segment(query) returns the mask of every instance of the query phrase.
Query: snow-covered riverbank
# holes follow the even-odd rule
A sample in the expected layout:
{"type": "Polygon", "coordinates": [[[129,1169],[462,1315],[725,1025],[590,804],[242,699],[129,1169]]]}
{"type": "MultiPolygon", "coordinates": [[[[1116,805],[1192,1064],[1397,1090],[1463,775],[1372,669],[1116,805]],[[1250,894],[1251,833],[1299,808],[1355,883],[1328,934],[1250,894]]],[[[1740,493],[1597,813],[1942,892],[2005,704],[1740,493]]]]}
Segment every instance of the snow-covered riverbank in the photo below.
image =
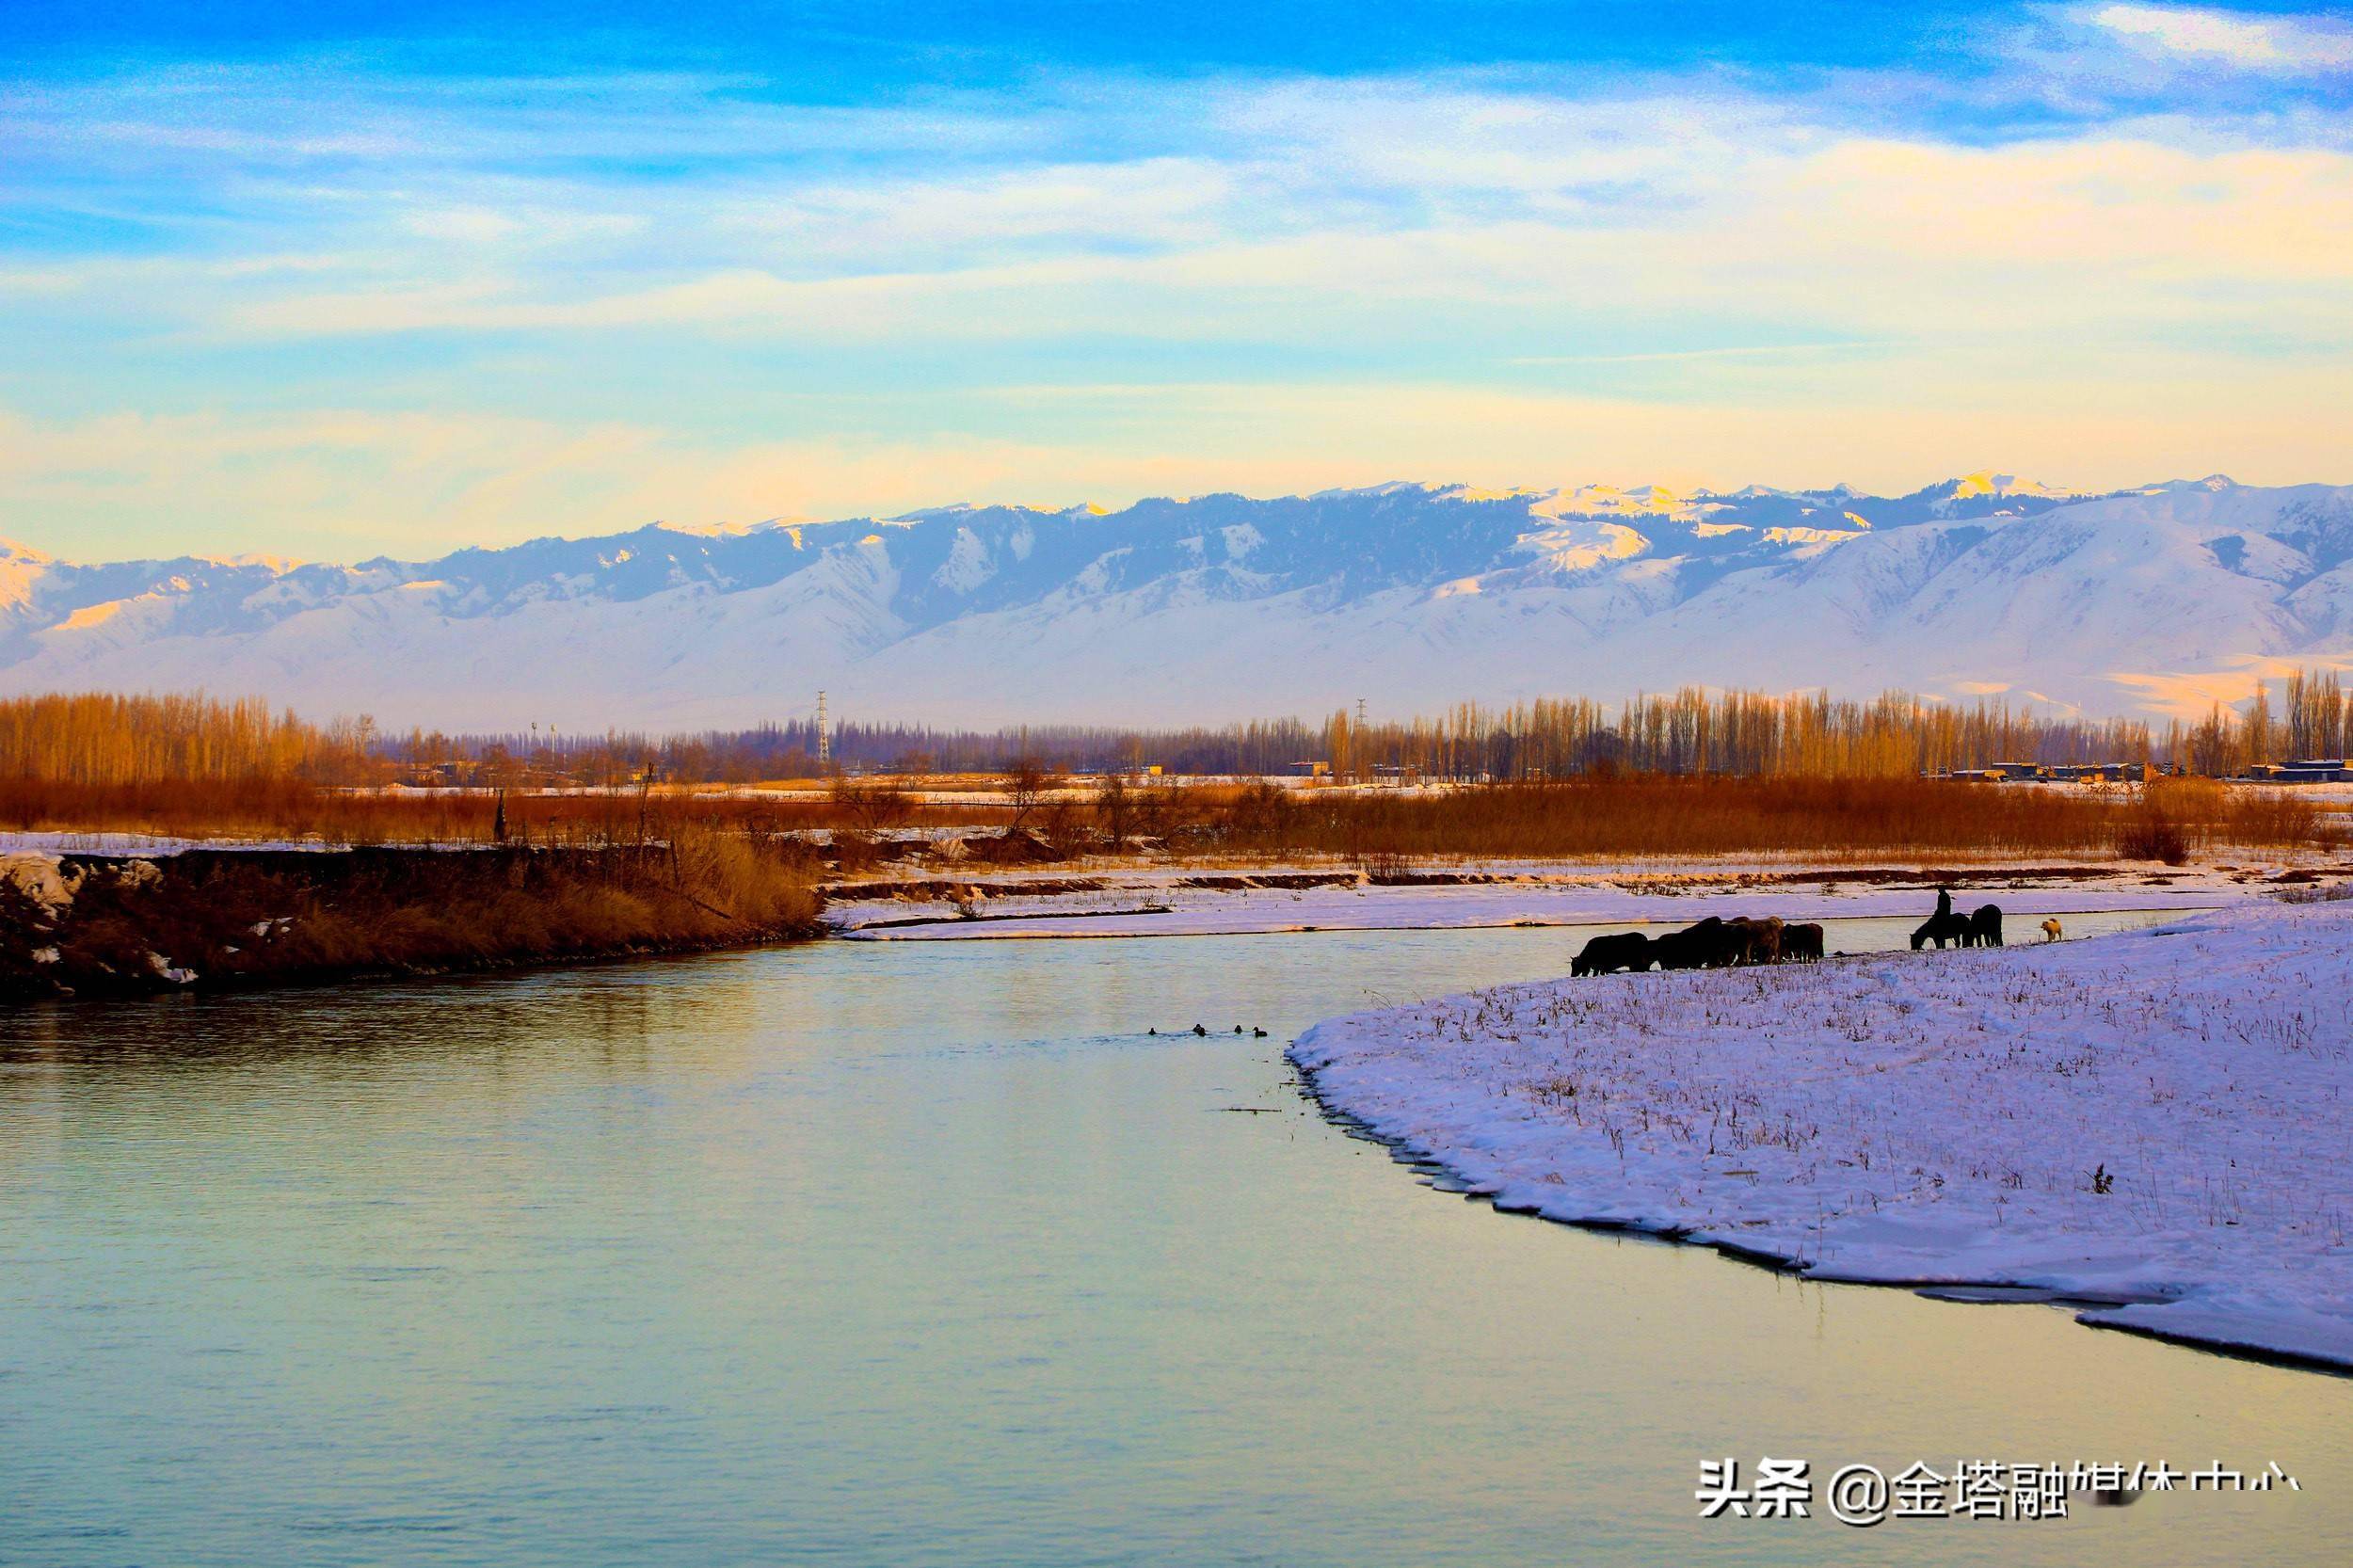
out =
{"type": "MultiPolygon", "coordinates": [[[[1712,915],[1775,913],[1790,920],[1923,916],[1931,905],[1933,884],[1853,881],[1830,869],[1812,878],[1577,872],[1529,874],[1523,879],[1458,886],[1386,886],[1357,882],[1311,887],[1203,888],[1198,875],[1102,877],[1079,889],[1032,894],[1006,881],[961,906],[872,897],[834,902],[827,918],[844,936],[869,940],[957,940],[1271,933],[1274,932],[1651,923],[1675,927],[1712,915]]],[[[2170,910],[2209,906],[2252,896],[2264,886],[2261,875],[2207,869],[2184,872],[2119,868],[2099,875],[2014,873],[1994,870],[1953,876],[1961,904],[1998,903],[2011,918],[2032,916],[2012,938],[2047,914],[2084,911],[2170,910]]]]}
{"type": "Polygon", "coordinates": [[[2019,1288],[2085,1302],[2088,1322],[2353,1366],[2353,901],[2292,906],[2252,902],[2138,932],[2053,946],[1895,954],[1773,968],[1615,976],[1532,984],[1323,1022],[1290,1051],[1326,1105],[1444,1167],[1502,1206],[1567,1222],[1628,1225],[1785,1260],[1821,1279],[2019,1288]]]}
{"type": "MultiPolygon", "coordinates": [[[[1189,890],[1189,887],[1001,898],[972,906],[973,916],[877,901],[834,906],[827,914],[843,936],[867,942],[948,942],[1030,937],[1198,937],[1299,930],[1447,930],[1476,925],[1686,925],[1712,915],[1775,914],[1789,921],[1927,915],[1934,896],[1916,888],[1795,888],[1664,890],[1546,883],[1508,883],[1483,888],[1269,888],[1260,890],[1189,890]]],[[[2169,877],[2154,886],[2011,886],[2008,883],[1962,883],[1961,906],[1997,902],[2012,918],[2015,940],[2043,916],[2105,909],[2180,909],[2249,897],[2243,888],[2169,877]]]]}

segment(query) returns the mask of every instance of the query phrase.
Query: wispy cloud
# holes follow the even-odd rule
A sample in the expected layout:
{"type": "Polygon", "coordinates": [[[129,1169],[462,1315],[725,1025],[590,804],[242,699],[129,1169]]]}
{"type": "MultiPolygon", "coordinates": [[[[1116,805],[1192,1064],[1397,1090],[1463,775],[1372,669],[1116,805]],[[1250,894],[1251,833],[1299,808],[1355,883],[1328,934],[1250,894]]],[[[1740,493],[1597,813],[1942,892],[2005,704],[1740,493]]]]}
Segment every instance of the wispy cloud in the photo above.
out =
{"type": "Polygon", "coordinates": [[[2183,58],[2260,72],[2300,74],[2343,72],[2353,68],[2353,27],[2332,18],[2288,15],[2259,16],[2198,7],[2104,4],[2085,8],[2078,13],[2089,23],[2136,45],[2183,58]]]}
{"type": "Polygon", "coordinates": [[[1104,500],[1179,482],[1388,478],[1406,456],[1465,477],[1563,478],[1564,429],[1609,430],[1657,477],[1742,482],[1776,452],[1814,451],[1837,477],[1859,475],[1804,432],[1876,430],[1891,477],[1923,480],[1954,451],[2024,466],[1978,437],[2041,440],[2003,398],[2071,410],[2086,468],[2117,474],[2152,442],[2089,410],[2141,407],[2153,431],[2232,430],[2284,466],[2338,453],[2310,376],[2353,360],[2353,134],[2344,96],[2347,29],[2328,18],[2092,4],[2035,8],[1956,37],[1945,56],[1870,68],[1495,69],[1342,74],[1040,72],[987,91],[923,88],[813,103],[752,72],[669,71],[446,75],[328,56],[232,67],[187,62],[30,83],[0,94],[0,319],[13,344],[0,396],[23,413],[0,482],[11,527],[84,526],[152,498],[163,453],[192,475],[176,514],[221,530],[309,514],[381,539],[459,527],[511,536],[630,507],[691,519],[902,503],[1065,480],[1104,500]],[[1628,433],[1646,408],[1687,454],[1628,433]]]}
{"type": "Polygon", "coordinates": [[[856,428],[875,408],[859,399],[847,427],[731,438],[661,423],[342,408],[280,414],[110,415],[62,423],[0,415],[0,492],[10,496],[7,534],[54,552],[81,558],[260,549],[313,558],[431,554],[470,543],[622,530],[656,519],[696,523],[896,514],[958,498],[1064,505],[1225,489],[1271,495],[1403,478],[1545,486],[1569,482],[1818,485],[1843,480],[1892,493],[1977,467],[1998,466],[2094,489],[2226,470],[2253,482],[2295,482],[2336,460],[2353,411],[2353,386],[2335,364],[2289,366],[2250,386],[2224,356],[2185,353],[2159,376],[2133,360],[2091,365],[2077,381],[2022,376],[2000,350],[1924,354],[1901,349],[1841,361],[1736,360],[1737,373],[1696,391],[1671,365],[1606,364],[1612,380],[1590,390],[1397,381],[1122,383],[991,388],[984,399],[1010,416],[1008,430],[977,430],[968,407],[929,429],[856,428]]]}
{"type": "Polygon", "coordinates": [[[1522,365],[1624,365],[1670,363],[1729,359],[1797,360],[1878,352],[1902,345],[1893,339],[1878,342],[1864,342],[1719,346],[1698,349],[1625,353],[1514,357],[1511,362],[1522,365]]]}
{"type": "Polygon", "coordinates": [[[1554,179],[1478,168],[1464,186],[1430,170],[1383,195],[1417,193],[1422,211],[1369,200],[1359,164],[1338,188],[1299,173],[1155,162],[973,184],[900,181],[856,199],[836,188],[778,198],[758,223],[734,215],[699,252],[726,264],[643,257],[583,267],[605,238],[632,241],[662,227],[659,217],[533,234],[529,248],[494,223],[466,236],[475,262],[446,280],[376,279],[356,286],[284,293],[274,283],[206,315],[215,329],[270,337],[632,329],[744,330],[831,342],[989,341],[1059,334],[1231,336],[1287,344],[1345,328],[1411,341],[1422,328],[1394,312],[1434,305],[1485,312],[1447,329],[1504,339],[1580,330],[1601,316],[1659,328],[1701,311],[1722,322],[1769,319],[1817,338],[1968,335],[2019,339],[2244,317],[2250,289],[2289,291],[2311,332],[2345,330],[2353,280],[2353,156],[2329,150],[2197,151],[2142,139],[2072,137],[1983,149],[1848,136],[1737,152],[1711,147],[1687,165],[1658,159],[1640,199],[1562,210],[1554,179]],[[1256,203],[1278,192],[1273,216],[1256,203]]]}

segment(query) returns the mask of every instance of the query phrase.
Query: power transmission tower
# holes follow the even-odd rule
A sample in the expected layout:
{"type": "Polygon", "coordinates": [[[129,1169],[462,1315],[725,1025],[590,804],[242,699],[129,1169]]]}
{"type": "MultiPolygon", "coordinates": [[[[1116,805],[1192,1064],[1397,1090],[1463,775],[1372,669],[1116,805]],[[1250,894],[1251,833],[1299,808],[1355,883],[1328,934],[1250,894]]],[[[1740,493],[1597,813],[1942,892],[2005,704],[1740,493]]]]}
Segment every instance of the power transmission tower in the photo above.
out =
{"type": "Polygon", "coordinates": [[[817,763],[821,772],[828,766],[830,760],[830,740],[827,722],[826,695],[822,688],[818,695],[816,725],[817,763]]]}

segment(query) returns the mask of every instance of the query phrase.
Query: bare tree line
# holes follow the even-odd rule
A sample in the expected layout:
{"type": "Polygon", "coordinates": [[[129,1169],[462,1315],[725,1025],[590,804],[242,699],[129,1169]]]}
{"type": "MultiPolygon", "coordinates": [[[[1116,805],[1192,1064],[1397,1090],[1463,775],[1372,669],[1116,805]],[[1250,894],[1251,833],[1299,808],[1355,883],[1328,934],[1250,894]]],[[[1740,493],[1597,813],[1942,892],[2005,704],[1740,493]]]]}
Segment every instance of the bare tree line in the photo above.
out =
{"type": "MultiPolygon", "coordinates": [[[[1868,701],[1695,688],[1637,696],[1614,709],[1586,697],[1545,698],[1498,707],[1465,701],[1436,714],[1361,722],[1344,708],[1315,726],[1295,717],[1193,727],[1032,726],[980,730],[849,720],[830,730],[836,768],[855,773],[1008,775],[1038,770],[1101,775],[1276,776],[1321,765],[1339,777],[1516,780],[1612,773],[1890,777],[2008,762],[2171,762],[2198,775],[2227,776],[2257,762],[2345,755],[2353,723],[2337,673],[2298,670],[2276,687],[2257,681],[2247,703],[2154,732],[2142,721],[2047,718],[1988,697],[1961,706],[1893,692],[1868,701]]],[[[382,733],[367,716],[314,725],[257,699],[87,694],[0,698],[0,778],[82,785],[295,779],[324,786],[368,783],[452,763],[481,783],[744,782],[817,775],[813,720],[680,735],[561,733],[552,728],[507,734],[382,733]]]]}

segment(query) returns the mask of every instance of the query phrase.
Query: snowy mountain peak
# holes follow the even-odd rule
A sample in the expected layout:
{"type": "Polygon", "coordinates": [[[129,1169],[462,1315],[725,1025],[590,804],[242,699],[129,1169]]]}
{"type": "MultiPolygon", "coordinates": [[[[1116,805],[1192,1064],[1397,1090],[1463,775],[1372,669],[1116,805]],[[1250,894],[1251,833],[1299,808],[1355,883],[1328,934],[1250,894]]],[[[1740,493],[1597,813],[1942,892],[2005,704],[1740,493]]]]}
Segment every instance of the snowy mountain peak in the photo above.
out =
{"type": "Polygon", "coordinates": [[[1950,482],[1952,494],[1957,498],[1979,495],[2028,495],[2052,497],[2076,493],[2012,474],[1979,470],[1950,482]]]}
{"type": "Polygon", "coordinates": [[[1541,516],[1640,516],[1687,520],[1702,509],[1702,497],[1686,495],[1657,484],[1627,488],[1600,484],[1561,488],[1548,493],[1534,509],[1541,516]]]}
{"type": "MultiPolygon", "coordinates": [[[[1362,487],[1327,488],[1304,498],[1312,501],[1327,501],[1418,495],[1439,496],[1468,489],[1467,486],[1459,482],[1396,480],[1362,487]]],[[[1181,502],[1193,498],[1175,498],[1181,502]]]]}
{"type": "Polygon", "coordinates": [[[256,568],[274,575],[285,575],[304,564],[301,559],[263,552],[247,552],[232,556],[223,557],[206,556],[193,558],[208,565],[237,568],[256,568]]]}
{"type": "Polygon", "coordinates": [[[1957,508],[1991,502],[2019,502],[2048,503],[2078,497],[2083,493],[2047,485],[2009,473],[1982,470],[1929,487],[1917,494],[1928,500],[1937,515],[1953,515],[1957,508]]]}
{"type": "Polygon", "coordinates": [[[774,531],[793,526],[801,520],[776,518],[750,522],[684,523],[658,520],[649,526],[655,530],[698,538],[736,537],[757,533],[774,531]]]}
{"type": "Polygon", "coordinates": [[[930,520],[967,517],[989,514],[1027,514],[1043,517],[1059,517],[1089,512],[1101,516],[1101,509],[1088,505],[1059,507],[1025,503],[987,503],[961,502],[944,505],[924,508],[882,520],[896,524],[909,524],[930,520]]]}
{"type": "Polygon", "coordinates": [[[2217,494],[2243,488],[2228,475],[2217,473],[2199,479],[2173,480],[2144,488],[2132,493],[2146,494],[2194,491],[2217,494]]]}
{"type": "Polygon", "coordinates": [[[1460,484],[1429,488],[1429,493],[1448,499],[1475,504],[1506,503],[1516,500],[1539,498],[1551,492],[1517,488],[1497,489],[1460,484]]]}

